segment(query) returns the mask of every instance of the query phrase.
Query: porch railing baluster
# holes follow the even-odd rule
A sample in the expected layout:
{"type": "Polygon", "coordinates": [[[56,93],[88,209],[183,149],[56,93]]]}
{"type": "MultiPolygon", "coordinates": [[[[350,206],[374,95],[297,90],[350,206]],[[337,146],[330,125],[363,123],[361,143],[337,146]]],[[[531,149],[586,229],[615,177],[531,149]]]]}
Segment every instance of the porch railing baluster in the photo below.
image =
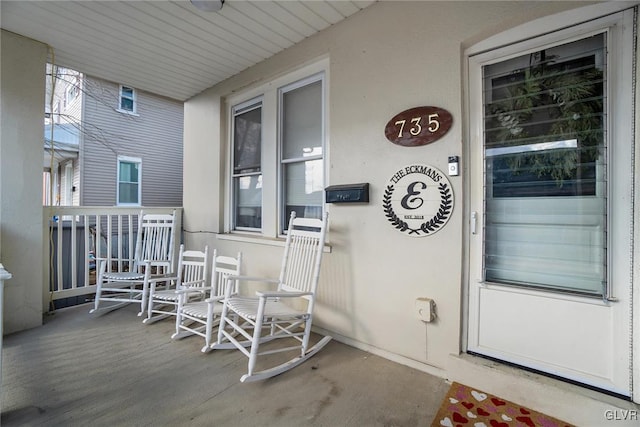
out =
{"type": "MultiPolygon", "coordinates": [[[[43,302],[44,312],[49,310],[55,305],[65,305],[62,299],[86,296],[88,300],[95,292],[99,259],[106,259],[108,271],[112,271],[116,268],[120,271],[131,266],[129,262],[111,263],[114,258],[133,258],[135,245],[138,214],[143,208],[145,212],[161,214],[170,213],[174,210],[178,211],[176,229],[181,230],[181,207],[158,208],[123,207],[54,207],[48,206],[43,209],[45,252],[45,274],[43,288],[48,296],[43,302]]],[[[174,253],[178,254],[180,232],[177,232],[174,244],[174,253]]]]}

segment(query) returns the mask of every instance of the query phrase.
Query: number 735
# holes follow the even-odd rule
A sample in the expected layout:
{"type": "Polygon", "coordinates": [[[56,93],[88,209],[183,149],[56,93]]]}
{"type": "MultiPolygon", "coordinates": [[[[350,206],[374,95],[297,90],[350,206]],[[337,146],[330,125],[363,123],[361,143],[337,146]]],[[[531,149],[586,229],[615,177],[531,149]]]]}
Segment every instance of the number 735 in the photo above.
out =
{"type": "MultiPolygon", "coordinates": [[[[422,127],[421,122],[422,117],[415,117],[410,119],[410,127],[408,130],[411,135],[415,136],[419,135],[422,131],[422,127]]],[[[439,115],[436,113],[427,116],[428,121],[427,130],[431,133],[436,132],[440,127],[440,122],[438,121],[439,115]]],[[[399,120],[395,122],[395,125],[400,126],[398,136],[399,138],[403,137],[405,127],[407,124],[407,120],[399,120]]]]}

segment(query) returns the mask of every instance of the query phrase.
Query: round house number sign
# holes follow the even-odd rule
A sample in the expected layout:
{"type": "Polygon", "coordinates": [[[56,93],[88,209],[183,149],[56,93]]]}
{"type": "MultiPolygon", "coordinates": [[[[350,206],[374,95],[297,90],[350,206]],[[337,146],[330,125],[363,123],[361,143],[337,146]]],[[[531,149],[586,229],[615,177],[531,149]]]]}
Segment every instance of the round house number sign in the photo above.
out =
{"type": "Polygon", "coordinates": [[[439,170],[432,166],[423,164],[412,164],[397,171],[390,179],[384,191],[383,204],[384,213],[390,224],[399,231],[413,237],[422,237],[433,234],[446,224],[452,212],[454,202],[451,185],[446,176],[439,170]]]}

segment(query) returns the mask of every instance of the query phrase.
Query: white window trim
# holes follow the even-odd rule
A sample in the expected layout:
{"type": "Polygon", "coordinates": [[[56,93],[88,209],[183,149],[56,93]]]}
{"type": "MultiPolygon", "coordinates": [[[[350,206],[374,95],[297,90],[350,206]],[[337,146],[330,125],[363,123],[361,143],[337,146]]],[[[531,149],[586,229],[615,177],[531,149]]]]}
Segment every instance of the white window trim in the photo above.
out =
{"type": "MultiPolygon", "coordinates": [[[[279,133],[280,121],[280,107],[279,102],[280,90],[284,88],[291,88],[298,83],[302,85],[321,79],[323,83],[323,135],[324,183],[329,182],[328,175],[329,160],[327,130],[329,125],[328,116],[326,109],[329,104],[328,96],[329,78],[329,58],[324,58],[269,81],[265,81],[227,99],[225,107],[228,113],[226,147],[227,154],[225,178],[225,205],[224,232],[242,235],[259,242],[265,239],[282,238],[283,234],[279,231],[283,228],[281,223],[282,209],[282,202],[280,175],[281,171],[279,133]],[[262,97],[263,118],[262,123],[262,166],[263,181],[262,230],[256,232],[250,231],[233,230],[233,184],[230,171],[232,171],[233,109],[252,100],[262,97]]],[[[323,202],[323,210],[327,208],[323,202]]]]}
{"type": "Polygon", "coordinates": [[[118,91],[118,105],[116,111],[126,114],[136,116],[140,116],[137,112],[137,106],[138,98],[136,89],[130,86],[120,84],[118,91]],[[121,108],[122,104],[122,98],[123,100],[122,92],[123,88],[128,88],[132,90],[133,109],[132,111],[126,110],[121,108]]]}
{"type": "Polygon", "coordinates": [[[141,206],[142,204],[141,194],[142,184],[142,159],[140,158],[125,156],[118,156],[117,162],[116,173],[116,206],[141,206]],[[120,203],[119,187],[120,187],[120,162],[134,163],[138,163],[138,203],[120,203]]]}

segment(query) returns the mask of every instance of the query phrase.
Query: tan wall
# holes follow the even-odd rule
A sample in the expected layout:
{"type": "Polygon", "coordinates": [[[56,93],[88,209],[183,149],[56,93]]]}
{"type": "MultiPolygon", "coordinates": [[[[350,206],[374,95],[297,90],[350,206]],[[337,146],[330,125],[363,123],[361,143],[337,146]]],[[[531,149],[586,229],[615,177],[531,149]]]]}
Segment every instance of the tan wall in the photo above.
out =
{"type": "Polygon", "coordinates": [[[46,45],[2,30],[1,37],[1,95],[0,156],[0,261],[14,277],[5,283],[4,311],[4,334],[40,325],[42,321],[43,276],[42,201],[42,172],[45,88],[44,76],[47,51],[46,45]]]}
{"type": "Polygon", "coordinates": [[[246,274],[277,274],[281,248],[216,239],[212,233],[221,231],[222,224],[224,176],[225,140],[224,97],[301,66],[323,56],[329,56],[328,185],[370,182],[370,203],[362,205],[329,205],[331,253],[326,256],[323,267],[316,324],[346,338],[348,342],[364,348],[446,370],[448,355],[459,353],[462,324],[463,218],[463,175],[451,178],[456,205],[448,224],[432,236],[413,238],[395,230],[383,215],[382,198],[385,185],[396,170],[413,163],[427,163],[446,172],[448,155],[463,156],[463,52],[466,47],[491,35],[538,17],[586,4],[577,2],[380,2],[317,35],[188,101],[185,108],[185,230],[204,233],[186,233],[186,245],[202,245],[205,241],[225,254],[243,250],[246,274]],[[438,106],[453,113],[453,127],[443,138],[430,145],[408,148],[391,144],[384,136],[384,125],[396,114],[408,108],[425,105],[438,106]],[[432,297],[437,303],[438,321],[427,324],[418,319],[414,306],[418,297],[432,297]]]}

